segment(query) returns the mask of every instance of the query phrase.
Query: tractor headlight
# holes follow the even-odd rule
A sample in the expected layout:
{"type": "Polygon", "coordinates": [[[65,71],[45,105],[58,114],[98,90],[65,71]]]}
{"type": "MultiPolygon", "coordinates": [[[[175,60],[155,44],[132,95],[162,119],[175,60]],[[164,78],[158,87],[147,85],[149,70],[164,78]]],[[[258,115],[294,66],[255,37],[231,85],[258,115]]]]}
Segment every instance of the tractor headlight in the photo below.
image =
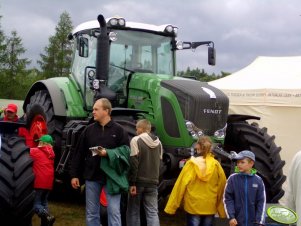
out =
{"type": "Polygon", "coordinates": [[[198,130],[197,134],[198,134],[199,137],[204,136],[204,134],[202,130],[198,130]]]}
{"type": "Polygon", "coordinates": [[[96,79],[94,79],[92,85],[93,83],[93,89],[95,90],[99,90],[100,85],[100,81],[96,79]]]}
{"type": "Polygon", "coordinates": [[[198,139],[199,137],[204,136],[204,132],[200,129],[193,124],[195,123],[191,123],[193,122],[187,120],[185,123],[187,129],[189,133],[194,139],[198,139]]]}
{"type": "Polygon", "coordinates": [[[224,139],[226,135],[227,124],[226,123],[225,127],[214,132],[214,138],[218,140],[224,139]]]}
{"type": "Polygon", "coordinates": [[[194,127],[194,124],[191,122],[190,121],[186,121],[185,125],[186,123],[186,127],[189,132],[193,131],[194,127]]]}
{"type": "Polygon", "coordinates": [[[117,41],[117,33],[115,32],[111,32],[110,31],[109,36],[110,41],[114,42],[117,41]]]}
{"type": "Polygon", "coordinates": [[[195,131],[191,131],[190,133],[191,135],[194,139],[198,139],[198,135],[195,131]]]}
{"type": "Polygon", "coordinates": [[[88,79],[92,81],[93,80],[95,79],[96,74],[95,70],[92,69],[88,71],[88,79]]]}

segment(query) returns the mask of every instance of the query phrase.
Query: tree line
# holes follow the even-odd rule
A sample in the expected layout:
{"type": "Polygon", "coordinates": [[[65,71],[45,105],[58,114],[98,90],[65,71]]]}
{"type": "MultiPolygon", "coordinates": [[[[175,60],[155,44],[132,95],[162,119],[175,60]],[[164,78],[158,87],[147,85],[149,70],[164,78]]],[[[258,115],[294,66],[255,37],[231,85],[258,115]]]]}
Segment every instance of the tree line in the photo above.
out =
{"type": "MultiPolygon", "coordinates": [[[[26,95],[31,86],[35,81],[55,77],[65,77],[69,76],[69,71],[71,66],[72,54],[71,45],[67,38],[73,28],[71,17],[68,12],[64,11],[60,16],[53,35],[49,37],[47,46],[44,49],[40,56],[40,58],[37,62],[38,67],[29,68],[31,61],[30,59],[23,57],[27,50],[23,46],[22,39],[18,34],[16,30],[11,31],[7,36],[4,32],[1,25],[2,16],[0,14],[0,76],[1,80],[0,85],[0,98],[5,99],[18,99],[22,100],[26,95]]],[[[178,71],[177,76],[189,77],[206,82],[220,78],[230,74],[222,71],[220,75],[218,75],[205,73],[204,69],[190,69],[189,67],[184,71],[178,71]]]]}
{"type": "Polygon", "coordinates": [[[60,16],[59,21],[55,29],[55,34],[49,37],[49,43],[44,49],[43,53],[40,54],[40,58],[37,62],[40,68],[28,68],[31,62],[28,58],[23,57],[27,50],[23,46],[22,39],[18,34],[16,30],[11,31],[9,35],[5,34],[2,28],[1,23],[2,16],[0,16],[0,76],[1,80],[0,85],[0,98],[5,99],[18,99],[23,100],[32,84],[36,81],[53,77],[68,76],[71,65],[71,47],[67,38],[69,33],[72,31],[73,27],[70,15],[65,11],[60,16]]]}

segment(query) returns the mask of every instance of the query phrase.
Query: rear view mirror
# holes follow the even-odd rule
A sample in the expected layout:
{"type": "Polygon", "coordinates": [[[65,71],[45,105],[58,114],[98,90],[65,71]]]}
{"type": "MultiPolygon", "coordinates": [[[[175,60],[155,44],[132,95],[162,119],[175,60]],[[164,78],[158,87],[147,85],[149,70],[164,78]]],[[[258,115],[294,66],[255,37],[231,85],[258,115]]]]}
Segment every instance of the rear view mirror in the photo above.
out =
{"type": "Polygon", "coordinates": [[[214,66],[216,63],[216,52],[214,47],[210,47],[209,45],[208,50],[208,64],[214,66]]]}

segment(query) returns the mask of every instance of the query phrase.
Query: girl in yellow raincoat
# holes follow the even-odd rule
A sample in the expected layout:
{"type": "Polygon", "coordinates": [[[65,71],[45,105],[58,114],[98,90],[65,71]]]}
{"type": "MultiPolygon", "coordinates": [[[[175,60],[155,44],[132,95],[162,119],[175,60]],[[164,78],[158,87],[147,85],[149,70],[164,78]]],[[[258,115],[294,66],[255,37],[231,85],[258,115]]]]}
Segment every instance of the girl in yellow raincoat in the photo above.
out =
{"type": "Polygon", "coordinates": [[[164,211],[169,214],[174,214],[183,202],[184,209],[187,213],[187,226],[212,226],[215,214],[218,213],[219,217],[224,218],[226,217],[222,200],[224,189],[226,182],[226,176],[219,162],[216,160],[211,152],[212,143],[210,138],[206,136],[199,138],[195,148],[199,157],[191,157],[191,159],[186,162],[174,186],[164,211]]]}

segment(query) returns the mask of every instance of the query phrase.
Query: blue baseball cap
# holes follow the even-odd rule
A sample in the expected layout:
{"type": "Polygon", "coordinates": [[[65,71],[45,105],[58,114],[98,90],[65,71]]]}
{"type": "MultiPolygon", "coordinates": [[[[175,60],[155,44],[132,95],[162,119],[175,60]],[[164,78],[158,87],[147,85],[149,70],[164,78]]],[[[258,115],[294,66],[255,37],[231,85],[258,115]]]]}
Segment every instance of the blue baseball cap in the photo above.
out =
{"type": "Polygon", "coordinates": [[[244,150],[240,152],[234,157],[234,159],[239,160],[246,158],[248,158],[254,161],[255,163],[255,154],[252,152],[248,150],[244,150]]]}

